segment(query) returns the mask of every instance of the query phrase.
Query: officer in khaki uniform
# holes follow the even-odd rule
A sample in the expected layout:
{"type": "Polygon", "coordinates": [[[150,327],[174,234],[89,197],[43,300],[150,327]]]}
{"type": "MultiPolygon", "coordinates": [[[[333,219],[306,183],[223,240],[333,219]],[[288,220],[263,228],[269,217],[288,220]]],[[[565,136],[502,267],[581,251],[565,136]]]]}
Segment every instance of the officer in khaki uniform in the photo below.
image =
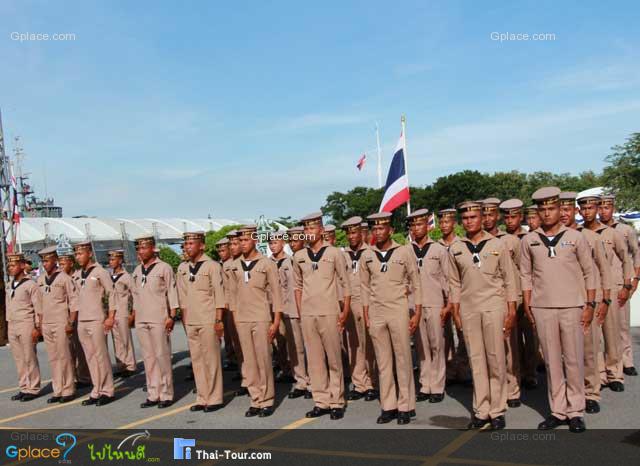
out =
{"type": "Polygon", "coordinates": [[[134,325],[135,321],[135,314],[130,312],[132,297],[131,290],[133,285],[131,275],[127,272],[123,266],[124,258],[124,251],[120,249],[108,251],[109,261],[109,265],[111,269],[111,277],[114,287],[113,292],[115,308],[115,323],[111,332],[113,339],[116,361],[118,369],[115,375],[122,378],[126,378],[135,374],[137,370],[135,353],[131,329],[134,325]]]}
{"type": "Polygon", "coordinates": [[[113,293],[113,284],[109,273],[99,264],[94,261],[91,242],[80,242],[73,246],[76,260],[80,267],[72,276],[78,291],[78,331],[79,339],[86,357],[93,386],[90,397],[82,402],[83,406],[93,405],[102,406],[114,401],[114,388],[112,370],[108,349],[106,335],[113,328],[115,321],[115,307],[113,293]],[[108,310],[106,318],[103,301],[106,294],[108,301],[108,310]]]}
{"type": "Polygon", "coordinates": [[[293,259],[296,304],[300,315],[307,356],[312,393],[315,407],[305,415],[310,418],[329,414],[333,421],[344,417],[344,386],[341,347],[341,336],[350,310],[351,290],[343,255],[339,250],[323,240],[322,212],[317,212],[305,216],[301,220],[308,243],[306,247],[296,252],[293,259]],[[343,308],[339,309],[336,280],[343,289],[343,308]]]}
{"type": "Polygon", "coordinates": [[[171,266],[159,259],[155,252],[156,245],[154,236],[145,236],[135,239],[135,245],[140,261],[132,275],[136,333],[141,346],[146,377],[147,399],[139,407],[144,408],[152,407],[165,408],[171,405],[174,400],[171,341],[170,336],[173,329],[179,303],[174,273],[171,266]]]}
{"type": "Polygon", "coordinates": [[[446,371],[444,333],[443,328],[444,317],[450,314],[450,304],[448,300],[449,287],[448,282],[449,269],[448,252],[446,248],[429,237],[429,211],[425,209],[419,209],[410,214],[407,219],[413,241],[411,245],[418,268],[422,292],[422,311],[417,332],[417,348],[420,365],[420,390],[417,396],[417,401],[423,401],[427,400],[431,403],[442,402],[444,395],[446,371]]]}
{"type": "Polygon", "coordinates": [[[627,224],[617,221],[613,216],[615,209],[615,196],[611,195],[603,195],[600,211],[600,216],[603,223],[621,233],[624,238],[634,269],[634,275],[632,283],[628,284],[621,278],[619,270],[620,266],[619,259],[613,258],[616,265],[616,274],[614,275],[616,283],[620,289],[617,299],[614,299],[622,309],[620,324],[621,354],[621,365],[624,374],[630,376],[637,376],[637,372],[634,366],[631,340],[630,333],[630,298],[637,289],[640,278],[640,251],[637,234],[634,228],[627,224]],[[625,295],[624,290],[628,291],[629,299],[623,300],[625,295]]]}
{"type": "Polygon", "coordinates": [[[12,279],[5,292],[6,318],[8,325],[8,337],[10,349],[16,365],[19,384],[19,392],[10,398],[15,401],[19,400],[24,402],[33,400],[39,395],[41,379],[36,349],[36,344],[41,333],[38,328],[37,314],[41,313],[42,297],[39,289],[35,282],[25,275],[25,259],[23,254],[7,254],[8,272],[12,279]]]}
{"type": "Polygon", "coordinates": [[[449,250],[450,272],[450,299],[453,304],[453,316],[458,328],[462,327],[470,361],[473,379],[473,415],[468,428],[473,429],[503,429],[506,425],[504,414],[507,408],[507,397],[505,341],[510,336],[515,320],[517,289],[514,265],[508,250],[503,242],[482,229],[482,205],[478,202],[468,201],[460,204],[459,209],[466,236],[459,241],[452,244],[449,250]]]}
{"type": "Polygon", "coordinates": [[[341,228],[345,231],[349,245],[343,251],[352,293],[350,306],[351,311],[346,322],[344,331],[353,388],[347,395],[347,400],[357,400],[363,398],[367,401],[372,401],[378,398],[378,392],[374,388],[372,377],[374,369],[375,356],[370,336],[366,327],[363,313],[360,286],[360,259],[363,253],[368,247],[363,241],[362,228],[362,218],[358,216],[350,218],[341,224],[341,228]]]}
{"type": "Polygon", "coordinates": [[[551,413],[537,428],[541,430],[548,430],[568,422],[571,432],[582,432],[586,429],[583,418],[585,407],[584,366],[584,335],[588,334],[595,309],[595,276],[589,243],[580,232],[566,228],[560,221],[560,190],[555,187],[544,187],[533,193],[532,200],[538,205],[542,226],[522,238],[520,271],[522,282],[524,306],[528,316],[537,329],[545,361],[549,401],[551,413]]]}
{"type": "Polygon", "coordinates": [[[73,400],[75,396],[74,369],[71,351],[71,342],[70,338],[77,324],[77,290],[72,278],[58,269],[56,246],[52,246],[42,250],[38,253],[41,258],[44,271],[38,278],[37,283],[41,291],[42,301],[41,313],[39,315],[39,325],[44,338],[51,370],[53,395],[47,401],[48,403],[65,402],[73,400]]]}
{"type": "Polygon", "coordinates": [[[204,253],[205,239],[205,232],[187,232],[183,234],[185,251],[189,261],[179,264],[176,280],[183,324],[185,325],[197,392],[196,404],[190,407],[191,411],[213,412],[223,407],[223,379],[221,362],[220,339],[224,336],[223,314],[226,303],[221,266],[204,253]]]}
{"type": "MultiPolygon", "coordinates": [[[[77,318],[70,338],[71,340],[71,356],[73,361],[74,371],[75,388],[85,388],[91,386],[91,380],[89,370],[84,352],[80,343],[77,328],[77,318]]],[[[73,275],[75,262],[75,258],[72,249],[68,251],[63,250],[58,252],[58,262],[61,271],[70,277],[73,275]]],[[[72,307],[72,312],[76,310],[72,307]]]]}
{"type": "Polygon", "coordinates": [[[280,327],[280,332],[285,341],[286,348],[281,348],[287,357],[286,361],[289,371],[293,374],[294,382],[294,387],[287,396],[292,399],[303,397],[311,399],[311,393],[308,389],[309,385],[309,379],[306,367],[304,345],[300,317],[295,302],[294,288],[293,267],[291,259],[284,250],[286,232],[280,231],[273,234],[269,241],[269,247],[272,253],[271,259],[277,264],[282,303],[282,317],[280,327]]]}
{"type": "Polygon", "coordinates": [[[367,217],[375,243],[373,247],[365,249],[360,260],[360,276],[363,312],[366,324],[370,333],[377,361],[380,390],[381,414],[377,420],[378,424],[388,423],[395,418],[400,425],[408,424],[415,415],[416,402],[410,339],[417,329],[421,319],[423,294],[421,281],[413,252],[408,246],[402,246],[392,240],[391,213],[381,212],[367,217]],[[407,294],[407,286],[415,298],[415,311],[413,316],[409,316],[409,304],[407,294]]]}
{"type": "Polygon", "coordinates": [[[272,366],[272,342],[280,326],[282,304],[277,267],[275,263],[256,250],[257,236],[257,225],[246,225],[238,230],[242,255],[231,263],[229,279],[230,292],[237,306],[234,315],[243,355],[243,374],[246,379],[247,387],[252,404],[245,414],[246,417],[266,417],[272,415],[275,395],[274,378],[272,366]],[[273,305],[274,317],[272,323],[269,294],[273,305]]]}

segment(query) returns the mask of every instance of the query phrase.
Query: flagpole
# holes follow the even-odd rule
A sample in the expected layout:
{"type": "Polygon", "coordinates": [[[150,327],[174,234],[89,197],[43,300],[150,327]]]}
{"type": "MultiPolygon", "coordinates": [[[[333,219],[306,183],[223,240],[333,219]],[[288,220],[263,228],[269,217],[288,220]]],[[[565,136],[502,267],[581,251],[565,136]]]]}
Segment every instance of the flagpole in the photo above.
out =
{"type": "Polygon", "coordinates": [[[381,150],[378,124],[376,121],[376,132],[377,154],[377,170],[378,184],[378,188],[382,188],[383,187],[382,182],[382,178],[381,155],[381,150]]]}
{"type": "MultiPolygon", "coordinates": [[[[405,175],[407,179],[407,185],[410,192],[409,182],[408,171],[407,157],[406,139],[406,119],[405,115],[401,115],[401,121],[403,140],[403,154],[405,169],[405,175]]],[[[411,214],[410,198],[407,202],[407,215],[411,214]]]]}

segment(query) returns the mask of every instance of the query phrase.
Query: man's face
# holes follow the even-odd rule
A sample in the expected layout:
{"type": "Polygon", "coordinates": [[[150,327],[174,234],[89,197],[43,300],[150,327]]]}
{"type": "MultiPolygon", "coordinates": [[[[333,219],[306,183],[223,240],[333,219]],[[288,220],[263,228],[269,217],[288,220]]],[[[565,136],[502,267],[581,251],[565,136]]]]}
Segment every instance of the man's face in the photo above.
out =
{"type": "Polygon", "coordinates": [[[374,225],[372,228],[372,233],[374,238],[377,244],[382,244],[386,243],[389,239],[391,235],[392,231],[391,227],[388,223],[384,225],[374,225]]]}
{"type": "Polygon", "coordinates": [[[540,216],[542,225],[547,227],[551,227],[555,225],[560,222],[560,215],[561,217],[560,207],[558,203],[553,204],[545,205],[538,207],[538,212],[540,216]]]}
{"type": "Polygon", "coordinates": [[[585,221],[591,223],[595,221],[597,217],[598,211],[598,206],[594,204],[587,204],[581,206],[579,210],[581,215],[585,221]]]}
{"type": "Polygon", "coordinates": [[[609,222],[613,216],[615,209],[614,205],[612,204],[604,204],[599,207],[599,213],[601,221],[605,223],[609,222]]]}
{"type": "Polygon", "coordinates": [[[73,271],[73,267],[74,263],[70,258],[60,258],[59,261],[60,268],[66,273],[69,274],[73,271]]]}
{"type": "Polygon", "coordinates": [[[151,260],[155,255],[155,245],[148,242],[145,242],[138,246],[137,251],[139,257],[142,262],[147,262],[151,260]]]}
{"type": "Polygon", "coordinates": [[[116,270],[121,267],[122,263],[122,258],[115,256],[110,256],[109,259],[109,266],[112,270],[116,270]]]}
{"type": "Polygon", "coordinates": [[[231,239],[230,240],[230,252],[233,257],[238,257],[241,253],[240,242],[239,238],[235,237],[231,239]]]}
{"type": "Polygon", "coordinates": [[[8,265],[8,272],[10,276],[15,277],[19,276],[24,270],[25,263],[23,262],[10,262],[8,265]]]}
{"type": "Polygon", "coordinates": [[[346,235],[349,245],[352,249],[356,249],[362,244],[363,240],[362,230],[359,228],[350,228],[346,233],[346,235]]]}
{"type": "Polygon", "coordinates": [[[331,244],[333,246],[335,245],[336,241],[336,236],[335,232],[325,232],[323,236],[324,240],[331,244]]]}
{"type": "Polygon", "coordinates": [[[296,233],[292,236],[294,237],[289,241],[289,245],[291,249],[294,253],[304,248],[305,243],[303,239],[299,239],[300,233],[296,233]]]}
{"type": "Polygon", "coordinates": [[[284,240],[278,239],[274,239],[269,241],[268,245],[273,255],[279,255],[283,251],[285,243],[284,240]]]}
{"type": "Polygon", "coordinates": [[[250,234],[245,234],[247,235],[244,235],[239,238],[240,244],[240,249],[242,254],[246,255],[252,252],[252,251],[255,247],[256,242],[252,237],[250,234]]]}
{"type": "Polygon", "coordinates": [[[184,249],[187,256],[190,260],[194,260],[198,258],[204,250],[204,242],[200,240],[194,239],[189,239],[184,242],[184,249]]]}
{"type": "Polygon", "coordinates": [[[527,214],[527,224],[529,227],[531,231],[532,231],[540,227],[541,223],[541,219],[538,213],[535,212],[527,214]]]}
{"type": "Polygon", "coordinates": [[[230,255],[230,249],[228,244],[225,244],[217,246],[217,252],[219,256],[221,261],[225,261],[229,259],[230,255]]]}
{"type": "Polygon", "coordinates": [[[480,211],[467,211],[462,214],[462,225],[466,232],[470,234],[474,234],[478,232],[482,229],[483,223],[483,219],[480,211]]]}
{"type": "Polygon", "coordinates": [[[483,228],[488,231],[493,230],[496,226],[499,219],[499,213],[497,209],[490,209],[492,210],[487,210],[483,212],[482,218],[483,228]]]}
{"type": "Polygon", "coordinates": [[[314,243],[323,237],[324,229],[322,225],[318,224],[308,224],[304,226],[304,233],[309,242],[310,243],[314,243]]]}
{"type": "Polygon", "coordinates": [[[361,230],[363,241],[363,242],[368,243],[369,243],[370,239],[370,231],[368,227],[362,227],[361,230]]]}
{"type": "Polygon", "coordinates": [[[454,230],[456,222],[455,218],[451,216],[444,216],[439,219],[439,225],[443,235],[447,235],[451,234],[454,230]]]}
{"type": "Polygon", "coordinates": [[[57,257],[53,256],[51,256],[42,260],[42,263],[43,267],[47,274],[51,274],[57,267],[57,257]]]}
{"type": "Polygon", "coordinates": [[[427,221],[425,218],[421,218],[414,221],[410,226],[410,230],[412,238],[417,241],[422,239],[428,234],[429,230],[429,226],[427,221]]]}
{"type": "Polygon", "coordinates": [[[89,264],[91,260],[92,254],[91,250],[85,249],[79,249],[74,252],[76,261],[80,266],[80,267],[84,267],[89,264]]]}
{"type": "Polygon", "coordinates": [[[522,213],[518,212],[519,213],[505,213],[503,217],[504,222],[508,233],[512,233],[516,231],[520,228],[522,221],[522,213]]]}
{"type": "Polygon", "coordinates": [[[575,220],[575,216],[576,210],[573,205],[560,205],[560,220],[563,225],[568,226],[573,224],[575,220]]]}

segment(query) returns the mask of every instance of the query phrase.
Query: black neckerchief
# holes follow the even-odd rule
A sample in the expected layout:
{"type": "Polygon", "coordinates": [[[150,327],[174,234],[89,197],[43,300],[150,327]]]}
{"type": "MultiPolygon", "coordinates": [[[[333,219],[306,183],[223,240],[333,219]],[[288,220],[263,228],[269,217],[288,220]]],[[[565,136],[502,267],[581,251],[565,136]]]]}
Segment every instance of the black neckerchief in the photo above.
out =
{"type": "Polygon", "coordinates": [[[567,230],[565,230],[560,232],[555,236],[553,240],[549,240],[547,236],[543,234],[538,232],[539,237],[543,243],[548,249],[548,257],[552,258],[556,257],[555,247],[558,243],[561,238],[567,230]]]}
{"type": "Polygon", "coordinates": [[[122,272],[118,274],[111,275],[112,283],[115,284],[124,274],[124,272],[122,272]]]}
{"type": "Polygon", "coordinates": [[[81,280],[80,285],[81,283],[81,288],[85,288],[84,287],[86,283],[86,279],[88,278],[92,271],[96,266],[94,265],[87,270],[81,270],[81,280]]]}
{"type": "Polygon", "coordinates": [[[318,268],[318,262],[322,257],[327,247],[328,246],[324,246],[320,248],[320,250],[316,253],[313,252],[309,246],[307,249],[308,256],[311,261],[312,265],[312,270],[317,270],[318,268]]]}
{"type": "Polygon", "coordinates": [[[251,260],[253,261],[249,261],[248,260],[249,264],[246,264],[245,260],[241,259],[240,260],[241,264],[244,274],[244,282],[247,284],[251,276],[250,272],[255,266],[258,263],[259,259],[251,260]]]}
{"type": "Polygon", "coordinates": [[[420,248],[417,244],[413,243],[412,244],[414,252],[417,258],[417,263],[420,268],[423,266],[423,259],[426,255],[427,254],[432,243],[431,242],[427,242],[424,247],[420,248]]]}
{"type": "Polygon", "coordinates": [[[190,263],[189,265],[189,279],[190,283],[195,281],[195,277],[197,274],[204,261],[198,261],[194,267],[190,263]]]}
{"type": "Polygon", "coordinates": [[[279,269],[281,268],[283,264],[286,259],[286,257],[281,259],[280,259],[276,261],[277,268],[279,269]]]}
{"type": "Polygon", "coordinates": [[[46,276],[45,274],[45,289],[44,291],[47,295],[51,290],[51,286],[57,277],[59,273],[59,271],[55,271],[51,276],[46,276]]]}
{"type": "Polygon", "coordinates": [[[365,249],[363,248],[356,251],[347,250],[349,251],[347,251],[351,259],[351,265],[352,273],[354,274],[358,272],[358,266],[359,260],[361,256],[365,249]]]}
{"type": "Polygon", "coordinates": [[[468,249],[471,253],[473,262],[478,268],[481,266],[480,253],[484,247],[490,239],[485,239],[481,241],[475,246],[471,241],[464,241],[468,249]]]}
{"type": "Polygon", "coordinates": [[[393,253],[396,248],[392,248],[385,251],[384,250],[385,255],[384,256],[382,252],[375,250],[374,251],[377,257],[381,264],[381,267],[380,272],[387,272],[388,268],[387,262],[391,257],[393,253]]]}
{"type": "Polygon", "coordinates": [[[142,274],[141,279],[141,288],[142,286],[143,288],[147,281],[147,277],[148,275],[153,269],[157,263],[158,262],[153,262],[147,269],[142,263],[141,266],[141,270],[142,274]]]}
{"type": "Polygon", "coordinates": [[[14,298],[15,294],[15,291],[24,283],[30,280],[26,277],[22,279],[16,284],[15,280],[12,281],[11,286],[11,298],[14,298]]]}

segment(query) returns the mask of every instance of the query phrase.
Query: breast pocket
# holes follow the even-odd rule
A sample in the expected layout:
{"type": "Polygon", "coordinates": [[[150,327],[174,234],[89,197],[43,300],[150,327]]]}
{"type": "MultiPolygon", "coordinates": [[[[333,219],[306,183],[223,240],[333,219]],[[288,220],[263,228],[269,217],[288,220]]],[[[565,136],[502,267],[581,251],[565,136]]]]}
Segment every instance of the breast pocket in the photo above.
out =
{"type": "Polygon", "coordinates": [[[402,283],[405,278],[406,262],[401,259],[391,259],[387,264],[388,269],[387,274],[388,272],[390,281],[397,283],[402,283]]]}
{"type": "Polygon", "coordinates": [[[442,276],[442,270],[439,258],[437,257],[429,257],[428,260],[427,265],[429,274],[434,278],[438,278],[442,276]]]}
{"type": "Polygon", "coordinates": [[[200,272],[202,273],[197,274],[195,278],[195,282],[196,288],[199,291],[209,292],[211,287],[210,286],[210,278],[211,278],[209,273],[204,273],[200,272]]]}
{"type": "Polygon", "coordinates": [[[332,278],[335,272],[335,263],[334,259],[328,258],[322,258],[319,262],[319,268],[318,272],[319,272],[322,278],[329,280],[332,278]]]}
{"type": "Polygon", "coordinates": [[[259,289],[264,289],[266,282],[266,271],[262,269],[257,269],[259,270],[254,270],[250,272],[251,278],[249,284],[253,287],[259,289]]]}
{"type": "Polygon", "coordinates": [[[148,286],[151,290],[158,293],[162,293],[166,291],[166,282],[162,276],[147,276],[147,282],[145,286],[146,287],[148,286]]]}
{"type": "Polygon", "coordinates": [[[497,274],[499,262],[499,253],[490,251],[481,255],[481,260],[482,262],[481,267],[481,271],[485,274],[493,276],[497,274]]]}

